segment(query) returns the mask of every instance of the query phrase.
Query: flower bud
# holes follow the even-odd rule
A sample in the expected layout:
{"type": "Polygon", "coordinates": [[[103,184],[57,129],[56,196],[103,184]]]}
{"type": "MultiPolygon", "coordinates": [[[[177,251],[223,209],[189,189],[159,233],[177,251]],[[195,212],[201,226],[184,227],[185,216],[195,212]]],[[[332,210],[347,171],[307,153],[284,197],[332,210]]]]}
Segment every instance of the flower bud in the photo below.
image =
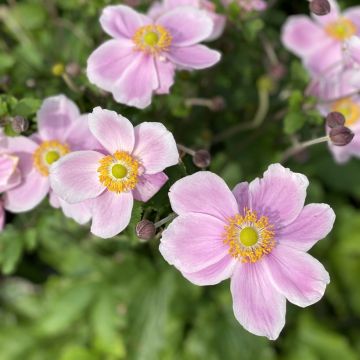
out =
{"type": "Polygon", "coordinates": [[[355,134],[348,128],[343,126],[339,126],[332,129],[331,130],[329,134],[330,139],[333,145],[338,146],[345,146],[349,144],[353,139],[355,134]]]}
{"type": "Polygon", "coordinates": [[[139,239],[146,241],[150,240],[154,237],[156,233],[156,229],[154,223],[148,220],[144,219],[145,220],[141,220],[136,226],[136,234],[139,239]]]}
{"type": "Polygon", "coordinates": [[[310,11],[316,15],[321,16],[323,16],[329,14],[331,10],[331,8],[330,4],[328,0],[312,0],[310,3],[310,11]]]}
{"type": "Polygon", "coordinates": [[[326,123],[329,128],[343,127],[345,124],[346,120],[343,114],[338,112],[332,112],[328,114],[326,118],[326,123]]]}
{"type": "Polygon", "coordinates": [[[211,157],[210,153],[206,150],[202,149],[204,150],[200,150],[196,151],[193,157],[193,162],[195,165],[196,166],[200,168],[205,168],[209,166],[211,162],[211,157]]]}
{"type": "Polygon", "coordinates": [[[29,125],[27,119],[21,116],[15,116],[11,121],[11,126],[14,132],[15,132],[19,134],[26,131],[28,129],[29,125]]]}
{"type": "Polygon", "coordinates": [[[59,77],[63,75],[65,71],[65,67],[64,64],[60,63],[57,63],[52,66],[51,71],[53,75],[59,77]]]}
{"type": "Polygon", "coordinates": [[[81,68],[78,63],[72,62],[66,65],[66,73],[71,76],[74,77],[79,75],[81,71],[81,68]]]}
{"type": "Polygon", "coordinates": [[[220,96],[215,96],[217,97],[212,98],[211,110],[215,112],[220,111],[222,111],[225,107],[225,102],[224,98],[220,96]]]}

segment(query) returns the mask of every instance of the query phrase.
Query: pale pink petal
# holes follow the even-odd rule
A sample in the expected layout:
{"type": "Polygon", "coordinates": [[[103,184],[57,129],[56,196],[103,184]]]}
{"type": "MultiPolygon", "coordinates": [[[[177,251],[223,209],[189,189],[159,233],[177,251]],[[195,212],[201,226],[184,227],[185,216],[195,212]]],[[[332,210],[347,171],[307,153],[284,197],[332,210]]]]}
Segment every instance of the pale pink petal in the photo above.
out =
{"type": "MultiPolygon", "coordinates": [[[[162,255],[169,264],[173,265],[182,272],[189,273],[197,272],[217,263],[229,254],[229,246],[224,244],[223,237],[224,230],[226,223],[212,216],[205,214],[194,214],[185,214],[178,217],[171,223],[163,233],[160,246],[160,251],[162,255]]],[[[232,257],[228,257],[229,262],[232,257]]]]}
{"type": "Polygon", "coordinates": [[[79,110],[75,103],[62,94],[57,96],[49,97],[44,100],[42,105],[37,114],[38,128],[41,140],[57,140],[63,143],[73,123],[80,115],[79,110]]]}
{"type": "Polygon", "coordinates": [[[174,65],[170,61],[162,60],[155,59],[155,64],[156,66],[159,79],[159,86],[156,90],[157,95],[158,94],[168,94],[170,90],[170,89],[174,82],[175,72],[176,69],[174,65]]]}
{"type": "Polygon", "coordinates": [[[177,164],[179,160],[179,156],[175,140],[171,132],[167,130],[165,126],[161,123],[155,122],[144,122],[134,128],[135,134],[135,144],[133,154],[135,156],[139,159],[145,169],[145,174],[155,174],[161,172],[166,168],[177,164]]]}
{"type": "Polygon", "coordinates": [[[360,158],[360,133],[359,131],[355,131],[355,135],[351,143],[345,146],[341,147],[330,144],[330,149],[335,159],[339,164],[343,164],[350,160],[351,157],[360,158]]]}
{"type": "Polygon", "coordinates": [[[8,154],[4,153],[0,155],[0,193],[8,190],[18,185],[21,181],[21,174],[17,166],[19,162],[19,158],[13,155],[8,154]]]}
{"type": "Polygon", "coordinates": [[[344,15],[347,19],[348,18],[356,25],[357,29],[357,35],[360,36],[360,6],[354,6],[356,7],[351,7],[347,9],[344,13],[344,15]]]}
{"type": "Polygon", "coordinates": [[[131,39],[134,35],[137,29],[140,27],[150,23],[151,21],[149,18],[137,12],[128,6],[120,5],[115,6],[109,6],[105,7],[102,14],[100,18],[100,22],[103,29],[111,36],[115,38],[124,39],[131,39]]]}
{"type": "Polygon", "coordinates": [[[172,37],[172,46],[179,47],[185,47],[197,44],[210,36],[213,30],[213,23],[210,17],[206,13],[205,11],[201,11],[192,7],[185,6],[183,7],[179,7],[167,12],[156,20],[156,23],[164,26],[170,33],[172,37]]]}
{"type": "Polygon", "coordinates": [[[299,250],[307,251],[320,240],[326,237],[333,227],[335,219],[335,213],[328,204],[310,204],[305,206],[295,221],[276,232],[276,238],[281,244],[292,247],[299,250]]]}
{"type": "Polygon", "coordinates": [[[292,303],[301,307],[305,307],[313,304],[320,300],[324,294],[327,285],[330,281],[329,275],[321,263],[310,255],[304,252],[285,246],[278,244],[264,260],[273,280],[274,286],[292,303]]]}
{"type": "Polygon", "coordinates": [[[166,10],[162,2],[153,2],[149,9],[147,13],[147,15],[153,19],[155,19],[162,15],[166,10]]]}
{"type": "Polygon", "coordinates": [[[0,230],[1,232],[4,228],[5,224],[5,213],[4,209],[3,204],[0,200],[0,230]]]}
{"type": "Polygon", "coordinates": [[[210,41],[217,40],[223,33],[225,28],[226,22],[226,18],[225,16],[214,13],[208,13],[211,18],[212,18],[213,22],[213,30],[211,34],[206,40],[206,41],[210,41]]]}
{"type": "Polygon", "coordinates": [[[146,202],[154,196],[163,186],[167,182],[168,178],[165,173],[161,172],[160,173],[149,175],[143,175],[139,177],[136,187],[133,191],[134,199],[140,201],[146,202]]]}
{"type": "Polygon", "coordinates": [[[254,263],[238,263],[231,279],[231,291],[233,299],[233,309],[236,318],[246,330],[256,335],[268,337],[271,340],[276,340],[285,324],[286,302],[285,298],[272,284],[268,273],[262,261],[254,263]]]}
{"type": "Polygon", "coordinates": [[[250,183],[250,199],[251,209],[257,212],[259,217],[263,215],[268,217],[270,222],[276,229],[289,224],[294,221],[300,213],[303,208],[306,196],[306,190],[309,183],[307,177],[301,174],[295,173],[279,164],[274,164],[269,166],[262,179],[256,179],[250,183]]]}
{"type": "Polygon", "coordinates": [[[304,63],[307,68],[313,73],[318,74],[327,74],[331,69],[342,61],[343,55],[341,47],[342,46],[341,42],[331,40],[325,42],[315,51],[305,58],[304,63]]]}
{"type": "Polygon", "coordinates": [[[190,213],[198,213],[209,214],[218,218],[224,221],[238,213],[238,206],[234,196],[222,178],[213,173],[204,171],[200,171],[192,175],[183,178],[179,180],[170,188],[169,195],[171,205],[173,210],[180,215],[190,213]]]}
{"type": "Polygon", "coordinates": [[[322,45],[324,41],[328,41],[328,37],[324,30],[317,24],[312,21],[309,17],[300,15],[301,16],[292,16],[288,18],[283,27],[282,32],[282,42],[288,50],[301,57],[303,57],[313,52],[318,49],[322,45]]]}
{"type": "Polygon", "coordinates": [[[116,83],[121,77],[125,71],[132,63],[134,59],[134,53],[132,41],[114,39],[107,41],[98,47],[89,57],[87,61],[87,76],[90,82],[107,91],[111,92],[116,83]]]}
{"type": "Polygon", "coordinates": [[[219,62],[221,58],[221,54],[217,51],[210,49],[203,45],[194,45],[187,47],[179,48],[171,47],[167,56],[172,62],[181,67],[187,69],[204,69],[212,66],[219,62]]]}
{"type": "Polygon", "coordinates": [[[51,187],[58,196],[67,202],[72,204],[81,202],[88,199],[94,198],[101,194],[105,189],[104,185],[100,184],[98,171],[96,170],[100,167],[99,160],[105,156],[97,151],[77,151],[64,156],[50,167],[50,179],[51,187]]]}
{"type": "Polygon", "coordinates": [[[114,98],[117,102],[142,109],[150,105],[151,103],[153,91],[159,88],[159,80],[154,58],[151,54],[146,54],[143,52],[139,51],[134,53],[131,66],[128,67],[120,79],[116,83],[112,91],[114,98]]]}
{"type": "Polygon", "coordinates": [[[60,205],[65,216],[71,218],[78,223],[82,225],[85,224],[90,221],[91,217],[90,204],[93,200],[89,200],[75,204],[70,204],[60,198],[59,197],[60,205]]]}
{"type": "Polygon", "coordinates": [[[48,177],[40,175],[35,169],[32,171],[23,178],[21,185],[14,188],[5,193],[5,208],[10,211],[16,213],[23,212],[31,210],[39,204],[45,197],[49,191],[50,187],[48,177]]]}
{"type": "Polygon", "coordinates": [[[219,283],[231,277],[238,260],[234,259],[230,255],[226,255],[223,259],[216,263],[199,271],[191,273],[182,272],[182,275],[191,282],[197,285],[201,286],[205,286],[214,285],[219,283]]]}
{"type": "Polygon", "coordinates": [[[89,114],[85,114],[87,115],[82,115],[75,120],[66,139],[66,142],[70,147],[72,151],[85,150],[97,150],[102,149],[101,145],[91,132],[89,126],[89,114]]]}
{"type": "Polygon", "coordinates": [[[325,26],[332,22],[336,21],[341,15],[340,9],[337,1],[335,0],[328,0],[330,4],[331,8],[331,10],[329,14],[324,16],[318,16],[314,14],[312,14],[312,16],[320,25],[324,27],[325,26]]]}
{"type": "Polygon", "coordinates": [[[104,193],[92,201],[92,220],[91,231],[93,234],[102,238],[109,238],[113,237],[125,229],[128,225],[130,221],[133,205],[133,196],[131,192],[118,194],[110,191],[105,191],[104,193]]]}
{"type": "MultiPolygon", "coordinates": [[[[352,61],[353,61],[359,65],[360,65],[360,37],[356,36],[354,36],[350,38],[347,43],[349,55],[352,61]]],[[[360,24],[359,27],[360,29],[360,24]]]]}
{"type": "Polygon", "coordinates": [[[60,208],[60,198],[53,192],[55,191],[50,190],[49,195],[49,202],[52,207],[56,208],[60,208]]]}
{"type": "Polygon", "coordinates": [[[246,182],[242,182],[235,186],[235,187],[232,191],[236,199],[240,213],[244,213],[247,208],[248,210],[249,206],[249,184],[246,182]]]}
{"type": "Polygon", "coordinates": [[[135,140],[134,130],[133,126],[129,120],[113,111],[107,110],[97,106],[90,115],[89,113],[89,126],[90,130],[94,136],[108,152],[112,154],[118,151],[132,152],[135,140]]]}
{"type": "Polygon", "coordinates": [[[16,137],[8,137],[8,152],[13,155],[19,157],[18,169],[20,169],[22,176],[24,176],[33,170],[33,154],[38,146],[35,142],[28,138],[23,136],[18,136],[16,137]]]}

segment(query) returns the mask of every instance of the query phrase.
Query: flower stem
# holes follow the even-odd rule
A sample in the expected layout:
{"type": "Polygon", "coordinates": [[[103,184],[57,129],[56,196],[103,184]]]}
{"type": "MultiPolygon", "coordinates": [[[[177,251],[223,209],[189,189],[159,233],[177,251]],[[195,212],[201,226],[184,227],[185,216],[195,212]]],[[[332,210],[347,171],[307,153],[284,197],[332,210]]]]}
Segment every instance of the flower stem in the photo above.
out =
{"type": "Polygon", "coordinates": [[[159,221],[154,224],[156,229],[160,227],[168,222],[169,222],[176,218],[178,214],[172,213],[163,219],[159,221]]]}
{"type": "Polygon", "coordinates": [[[177,144],[177,146],[178,150],[179,150],[192,156],[196,155],[195,154],[195,151],[181,144],[177,144]]]}

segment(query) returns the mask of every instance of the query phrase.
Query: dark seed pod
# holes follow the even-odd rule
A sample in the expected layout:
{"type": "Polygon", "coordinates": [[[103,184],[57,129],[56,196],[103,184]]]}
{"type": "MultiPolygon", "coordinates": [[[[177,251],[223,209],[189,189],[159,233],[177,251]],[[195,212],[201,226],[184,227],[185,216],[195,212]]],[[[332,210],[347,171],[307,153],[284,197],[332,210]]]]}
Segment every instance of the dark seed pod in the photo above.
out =
{"type": "Polygon", "coordinates": [[[204,150],[200,150],[196,151],[193,157],[193,162],[195,165],[196,166],[200,168],[206,168],[210,165],[211,161],[211,157],[210,153],[206,150],[202,149],[204,150]]]}
{"type": "Polygon", "coordinates": [[[136,226],[136,234],[139,239],[146,241],[150,240],[154,237],[156,233],[156,229],[154,223],[150,221],[145,219],[146,220],[141,220],[136,226]]]}
{"type": "Polygon", "coordinates": [[[329,135],[331,141],[333,145],[338,146],[345,146],[349,144],[353,139],[355,134],[348,128],[343,126],[332,128],[329,135]]]}
{"type": "Polygon", "coordinates": [[[332,128],[341,127],[345,125],[346,120],[343,114],[338,112],[332,112],[328,114],[326,118],[326,123],[328,127],[332,128]]]}
{"type": "Polygon", "coordinates": [[[310,3],[310,11],[316,15],[321,16],[323,16],[329,14],[331,10],[331,6],[328,0],[312,0],[310,3]]]}

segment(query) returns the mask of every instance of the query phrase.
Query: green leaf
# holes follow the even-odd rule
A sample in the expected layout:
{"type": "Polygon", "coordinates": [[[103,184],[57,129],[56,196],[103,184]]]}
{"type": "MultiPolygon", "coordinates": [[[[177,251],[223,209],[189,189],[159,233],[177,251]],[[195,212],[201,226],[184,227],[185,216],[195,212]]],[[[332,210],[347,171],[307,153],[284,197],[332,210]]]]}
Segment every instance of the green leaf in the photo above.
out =
{"type": "Polygon", "coordinates": [[[284,132],[289,135],[293,134],[299,130],[303,127],[306,121],[306,118],[303,113],[297,112],[290,112],[285,116],[284,123],[284,132]]]}
{"type": "Polygon", "coordinates": [[[41,100],[32,98],[24,98],[17,103],[13,111],[15,116],[16,115],[23,116],[23,117],[27,117],[36,113],[40,107],[41,105],[41,100]]]}

